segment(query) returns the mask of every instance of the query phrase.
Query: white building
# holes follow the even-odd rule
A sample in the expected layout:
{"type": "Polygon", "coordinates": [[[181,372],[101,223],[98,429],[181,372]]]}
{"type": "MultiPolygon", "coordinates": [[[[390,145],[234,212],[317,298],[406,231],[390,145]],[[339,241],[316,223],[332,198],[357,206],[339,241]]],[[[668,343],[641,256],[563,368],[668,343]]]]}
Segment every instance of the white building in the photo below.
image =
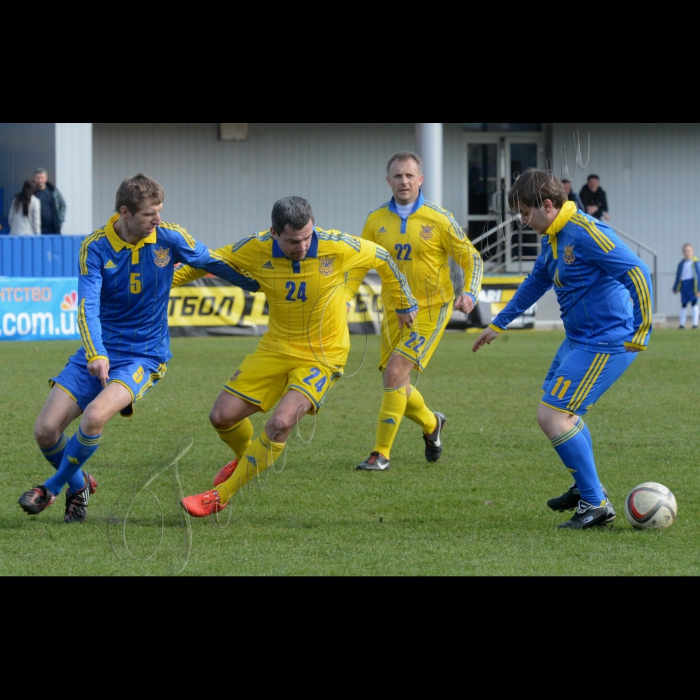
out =
{"type": "MultiPolygon", "coordinates": [[[[510,216],[503,195],[515,172],[534,166],[551,168],[557,176],[570,178],[577,192],[591,173],[598,174],[608,197],[612,226],[640,243],[627,241],[655,272],[656,317],[678,316],[679,300],[670,292],[683,243],[689,242],[700,248],[692,206],[700,194],[700,123],[585,124],[375,123],[4,123],[0,125],[0,186],[5,192],[2,216],[6,216],[11,197],[38,166],[47,168],[50,180],[59,187],[68,204],[63,233],[84,235],[103,225],[114,210],[115,191],[123,179],[141,171],[159,181],[165,188],[164,219],[180,224],[213,249],[270,226],[270,207],[280,196],[301,195],[313,204],[317,225],[359,234],[367,213],[389,199],[391,193],[385,179],[387,158],[397,150],[417,150],[425,160],[425,195],[450,210],[473,239],[510,216]]],[[[506,249],[499,259],[505,272],[527,271],[529,263],[506,249]]],[[[528,253],[537,252],[538,237],[530,234],[528,253]]]]}

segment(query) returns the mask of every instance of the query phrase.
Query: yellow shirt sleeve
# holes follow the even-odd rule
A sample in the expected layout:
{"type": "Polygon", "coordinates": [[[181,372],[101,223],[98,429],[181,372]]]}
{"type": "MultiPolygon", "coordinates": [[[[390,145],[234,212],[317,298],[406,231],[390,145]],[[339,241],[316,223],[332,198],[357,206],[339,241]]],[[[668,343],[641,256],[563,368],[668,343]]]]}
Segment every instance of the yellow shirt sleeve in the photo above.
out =
{"type": "Polygon", "coordinates": [[[369,241],[376,242],[374,234],[374,226],[370,223],[371,215],[369,215],[366,220],[362,231],[361,238],[369,241]]]}
{"type": "Polygon", "coordinates": [[[172,287],[176,287],[181,286],[187,283],[203,277],[208,274],[206,270],[195,268],[188,265],[183,265],[175,270],[173,276],[172,287]]]}
{"type": "Polygon", "coordinates": [[[417,301],[414,297],[407,281],[386,249],[362,238],[363,249],[367,249],[373,257],[372,261],[367,269],[375,268],[382,281],[382,292],[389,290],[394,307],[398,311],[408,311],[417,309],[417,301]]]}
{"type": "Polygon", "coordinates": [[[448,238],[449,254],[457,265],[461,268],[464,274],[464,284],[461,293],[470,293],[477,303],[482,286],[483,274],[483,259],[460,226],[453,219],[447,233],[448,238]]]}

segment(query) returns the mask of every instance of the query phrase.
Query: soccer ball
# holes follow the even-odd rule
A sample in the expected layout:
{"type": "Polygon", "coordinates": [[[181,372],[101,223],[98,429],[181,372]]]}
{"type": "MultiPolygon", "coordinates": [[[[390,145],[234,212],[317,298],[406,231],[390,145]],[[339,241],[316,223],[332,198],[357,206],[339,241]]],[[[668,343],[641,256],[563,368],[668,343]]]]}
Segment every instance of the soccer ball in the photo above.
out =
{"type": "Polygon", "coordinates": [[[674,494],[665,486],[656,482],[643,482],[630,491],[625,500],[624,507],[625,516],[630,524],[637,529],[666,529],[672,525],[677,515],[677,504],[674,494]]]}

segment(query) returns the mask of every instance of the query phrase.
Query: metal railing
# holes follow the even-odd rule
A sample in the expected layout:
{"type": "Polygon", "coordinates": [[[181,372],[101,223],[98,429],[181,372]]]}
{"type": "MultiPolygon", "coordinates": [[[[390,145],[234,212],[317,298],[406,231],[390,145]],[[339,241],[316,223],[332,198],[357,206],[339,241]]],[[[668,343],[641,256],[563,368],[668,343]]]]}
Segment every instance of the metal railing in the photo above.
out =
{"type": "MultiPolygon", "coordinates": [[[[484,271],[487,275],[505,271],[509,267],[508,272],[521,274],[530,270],[524,270],[523,263],[532,263],[537,257],[541,249],[540,237],[537,233],[536,254],[523,253],[524,249],[534,247],[530,242],[523,243],[523,236],[532,234],[519,228],[516,232],[510,233],[504,229],[515,222],[520,223],[520,215],[515,215],[504,220],[496,226],[486,231],[471,241],[481,254],[484,264],[484,271]],[[517,265],[517,270],[512,268],[517,265]]],[[[608,222],[606,223],[622,238],[636,246],[636,253],[641,259],[641,250],[648,252],[653,258],[652,268],[653,306],[654,310],[658,309],[658,255],[656,251],[608,222]]]]}
{"type": "Polygon", "coordinates": [[[524,263],[531,263],[535,261],[541,249],[540,236],[533,231],[524,231],[518,226],[517,232],[506,229],[516,221],[519,225],[520,218],[518,214],[502,221],[502,222],[473,239],[472,243],[479,251],[484,262],[484,273],[495,274],[508,271],[510,273],[522,274],[529,271],[530,267],[525,268],[524,263]],[[526,241],[525,236],[534,236],[534,242],[526,241]]]}

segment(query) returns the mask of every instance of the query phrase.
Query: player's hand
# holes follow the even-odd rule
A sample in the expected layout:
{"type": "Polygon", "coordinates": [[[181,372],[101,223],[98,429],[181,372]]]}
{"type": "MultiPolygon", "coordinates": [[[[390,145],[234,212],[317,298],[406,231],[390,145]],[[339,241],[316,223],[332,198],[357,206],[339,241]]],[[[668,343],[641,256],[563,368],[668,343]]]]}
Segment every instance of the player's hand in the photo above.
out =
{"type": "Polygon", "coordinates": [[[479,349],[485,344],[490,344],[492,340],[498,337],[499,333],[488,327],[486,327],[478,337],[473,346],[472,351],[475,352],[479,349]]]}
{"type": "Polygon", "coordinates": [[[642,351],[644,349],[642,348],[629,346],[625,346],[626,351],[631,352],[637,353],[642,351]]]}
{"type": "Polygon", "coordinates": [[[415,310],[408,313],[397,313],[398,319],[398,325],[399,329],[405,326],[410,329],[411,328],[416,317],[418,312],[419,311],[415,310]]]}
{"type": "Polygon", "coordinates": [[[88,371],[90,375],[99,378],[104,389],[109,378],[109,360],[98,359],[88,363],[88,371]]]}
{"type": "Polygon", "coordinates": [[[461,311],[466,314],[469,314],[475,307],[474,302],[470,295],[466,294],[462,294],[455,300],[454,307],[456,310],[461,311]]]}

